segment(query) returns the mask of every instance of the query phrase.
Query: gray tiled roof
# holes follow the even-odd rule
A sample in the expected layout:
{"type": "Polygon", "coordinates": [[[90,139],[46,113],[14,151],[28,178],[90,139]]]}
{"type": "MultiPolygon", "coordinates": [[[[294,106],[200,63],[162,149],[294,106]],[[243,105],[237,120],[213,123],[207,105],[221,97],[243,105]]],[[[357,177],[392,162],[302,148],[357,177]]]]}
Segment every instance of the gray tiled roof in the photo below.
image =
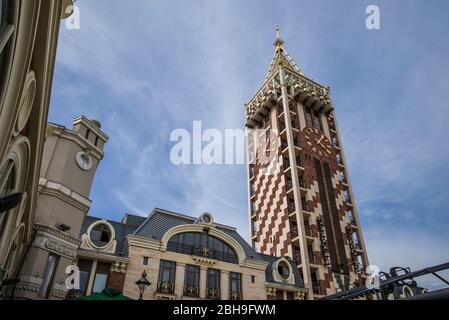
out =
{"type": "Polygon", "coordinates": [[[124,218],[121,222],[131,226],[132,226],[136,228],[140,226],[146,219],[147,217],[140,216],[132,214],[126,213],[128,214],[125,214],[124,218]]]}
{"type": "Polygon", "coordinates": [[[170,229],[176,226],[188,224],[192,224],[196,219],[191,217],[180,215],[173,215],[167,214],[162,211],[155,209],[149,216],[141,226],[136,230],[134,234],[137,235],[159,240],[162,239],[163,235],[170,229]]]}
{"type": "MultiPolygon", "coordinates": [[[[176,226],[195,223],[196,218],[180,215],[176,215],[168,214],[161,210],[155,209],[145,222],[136,231],[134,234],[160,240],[168,230],[176,226]]],[[[241,245],[246,255],[255,260],[263,260],[255,250],[233,229],[218,226],[217,228],[231,237],[241,245]]]]}
{"type": "MultiPolygon", "coordinates": [[[[126,237],[130,234],[132,234],[157,240],[161,240],[165,233],[172,228],[181,225],[193,224],[198,219],[193,217],[156,208],[147,218],[128,214],[123,220],[126,224],[113,221],[108,221],[113,227],[116,233],[117,247],[115,255],[120,256],[127,256],[128,250],[126,243],[126,237]]],[[[275,281],[273,277],[273,264],[280,258],[258,253],[238,234],[235,228],[229,227],[222,225],[217,225],[217,229],[223,232],[238,242],[242,247],[247,257],[254,260],[269,262],[265,273],[267,282],[277,283],[285,285],[285,283],[275,281]]],[[[296,265],[290,258],[288,258],[293,270],[295,278],[295,287],[304,287],[304,283],[296,265]]],[[[81,229],[81,235],[86,232],[90,224],[102,219],[88,216],[83,222],[81,229]]]]}
{"type": "MultiPolygon", "coordinates": [[[[268,282],[281,284],[286,285],[286,283],[277,281],[273,278],[273,266],[276,261],[279,260],[279,257],[263,254],[259,254],[262,258],[264,261],[268,262],[268,265],[266,271],[266,281],[268,282]]],[[[288,257],[286,257],[292,268],[295,279],[295,286],[298,287],[304,287],[304,282],[299,272],[297,265],[288,257]]]]}
{"type": "Polygon", "coordinates": [[[260,255],[260,254],[255,251],[236,231],[225,228],[217,227],[220,231],[222,231],[231,237],[235,240],[241,245],[247,256],[255,260],[259,260],[262,261],[263,259],[260,255]]]}
{"type": "MultiPolygon", "coordinates": [[[[111,224],[114,229],[116,237],[117,245],[114,255],[119,256],[127,256],[128,250],[126,243],[126,237],[131,234],[137,229],[135,227],[114,221],[106,220],[111,224]]],[[[82,224],[80,232],[80,237],[85,233],[86,233],[88,229],[91,224],[97,221],[102,220],[101,218],[92,217],[90,216],[86,216],[82,224]]]]}

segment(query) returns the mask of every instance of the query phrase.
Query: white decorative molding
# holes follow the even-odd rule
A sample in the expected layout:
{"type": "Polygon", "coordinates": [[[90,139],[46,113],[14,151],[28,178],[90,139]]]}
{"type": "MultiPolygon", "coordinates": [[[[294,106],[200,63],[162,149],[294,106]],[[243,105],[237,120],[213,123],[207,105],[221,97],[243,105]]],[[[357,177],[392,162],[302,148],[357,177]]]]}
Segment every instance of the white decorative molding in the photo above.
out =
{"type": "Polygon", "coordinates": [[[115,253],[117,242],[115,238],[115,231],[111,224],[106,220],[103,219],[95,222],[91,224],[88,228],[87,232],[83,234],[81,239],[82,243],[81,244],[81,248],[94,250],[98,251],[111,253],[115,253]],[[90,237],[90,235],[93,229],[94,228],[99,225],[106,225],[109,229],[111,236],[110,235],[110,240],[105,246],[101,247],[95,245],[92,241],[90,237]]]}
{"type": "Polygon", "coordinates": [[[36,91],[36,79],[34,71],[30,70],[26,77],[23,89],[20,100],[19,107],[19,112],[14,128],[13,137],[18,136],[24,128],[28,121],[33,105],[35,97],[36,91]]]}
{"type": "Polygon", "coordinates": [[[39,178],[39,193],[43,194],[56,197],[61,200],[83,211],[83,212],[87,212],[90,208],[92,201],[85,197],[73,191],[67,187],[59,183],[48,180],[44,178],[39,178]]]}
{"type": "MultiPolygon", "coordinates": [[[[235,251],[240,265],[247,257],[241,245],[234,239],[228,235],[212,226],[206,226],[209,227],[208,231],[209,235],[213,236],[223,241],[231,247],[235,251]]],[[[182,225],[176,226],[168,230],[164,235],[161,240],[161,250],[166,251],[168,241],[175,235],[181,233],[192,232],[196,232],[200,233],[203,232],[205,227],[204,224],[188,224],[186,225],[182,225]]]]}
{"type": "Polygon", "coordinates": [[[292,284],[294,285],[295,284],[295,280],[292,266],[286,258],[282,257],[274,262],[272,267],[273,271],[273,277],[275,281],[292,284]],[[281,262],[285,263],[289,270],[289,276],[286,280],[281,276],[278,270],[278,267],[281,262]]]}
{"type": "Polygon", "coordinates": [[[75,160],[79,168],[80,168],[84,171],[88,171],[92,168],[93,162],[91,157],[90,156],[87,151],[80,151],[76,154],[75,159],[75,160]]]}

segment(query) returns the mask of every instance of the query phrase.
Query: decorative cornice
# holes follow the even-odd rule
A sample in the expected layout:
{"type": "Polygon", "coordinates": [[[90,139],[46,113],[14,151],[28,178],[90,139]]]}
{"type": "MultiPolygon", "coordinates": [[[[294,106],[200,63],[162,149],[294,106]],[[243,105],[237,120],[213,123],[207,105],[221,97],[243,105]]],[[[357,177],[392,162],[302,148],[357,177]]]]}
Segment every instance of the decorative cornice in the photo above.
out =
{"type": "Polygon", "coordinates": [[[46,233],[58,238],[66,241],[73,244],[78,247],[81,243],[80,239],[79,239],[68,234],[64,232],[47,225],[45,225],[38,223],[34,223],[34,228],[36,231],[46,233]]]}
{"type": "Polygon", "coordinates": [[[38,188],[39,193],[44,194],[55,197],[81,210],[86,213],[87,213],[90,208],[92,201],[75,192],[71,190],[67,187],[59,183],[48,180],[44,178],[40,178],[39,181],[39,190],[38,188]]]}
{"type": "MultiPolygon", "coordinates": [[[[330,89],[290,69],[280,66],[277,70],[283,69],[285,72],[285,83],[289,95],[293,100],[303,102],[316,109],[326,112],[333,110],[330,97],[330,89]]],[[[245,104],[246,108],[247,127],[252,128],[267,114],[273,105],[277,103],[281,96],[281,85],[278,72],[273,72],[272,76],[268,79],[265,82],[255,95],[245,104]]]]}
{"type": "Polygon", "coordinates": [[[192,256],[193,260],[197,263],[195,264],[202,265],[211,266],[215,264],[218,261],[216,260],[207,258],[198,256],[192,256]]]}
{"type": "Polygon", "coordinates": [[[86,249],[80,249],[78,252],[78,258],[85,258],[101,260],[111,262],[118,262],[122,263],[126,266],[129,262],[131,260],[127,257],[123,257],[106,254],[99,252],[86,249]]]}
{"type": "Polygon", "coordinates": [[[146,237],[134,235],[128,235],[127,237],[127,241],[129,246],[133,246],[150,249],[157,250],[161,250],[161,241],[159,240],[150,239],[146,237]]]}
{"type": "Polygon", "coordinates": [[[78,145],[82,150],[90,150],[90,155],[92,155],[99,160],[102,160],[104,156],[104,152],[99,148],[89,141],[79,135],[79,133],[56,124],[49,123],[52,129],[52,135],[71,141],[78,145]]]}

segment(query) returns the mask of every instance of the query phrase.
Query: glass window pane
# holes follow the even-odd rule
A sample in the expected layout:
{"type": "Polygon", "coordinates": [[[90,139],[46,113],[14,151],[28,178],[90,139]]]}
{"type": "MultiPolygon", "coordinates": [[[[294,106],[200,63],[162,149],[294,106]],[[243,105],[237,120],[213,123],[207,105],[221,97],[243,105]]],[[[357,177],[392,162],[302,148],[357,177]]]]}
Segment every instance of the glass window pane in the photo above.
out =
{"type": "Polygon", "coordinates": [[[106,288],[107,279],[108,275],[106,274],[97,273],[95,276],[94,287],[93,285],[92,293],[98,293],[102,291],[106,288]]]}
{"type": "Polygon", "coordinates": [[[58,257],[53,255],[49,255],[43,276],[43,280],[40,288],[39,295],[41,297],[48,298],[49,292],[52,285],[53,280],[55,271],[57,265],[58,257]]]}
{"type": "Polygon", "coordinates": [[[83,295],[85,295],[87,291],[87,287],[89,276],[89,272],[83,271],[80,270],[80,291],[81,291],[83,295]]]}

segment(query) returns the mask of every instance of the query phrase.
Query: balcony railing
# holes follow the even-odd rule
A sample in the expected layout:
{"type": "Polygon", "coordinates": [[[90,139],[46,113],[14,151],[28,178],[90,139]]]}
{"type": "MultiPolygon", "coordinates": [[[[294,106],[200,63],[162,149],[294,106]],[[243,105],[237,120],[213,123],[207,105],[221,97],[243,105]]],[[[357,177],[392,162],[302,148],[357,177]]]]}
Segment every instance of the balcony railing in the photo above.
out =
{"type": "Polygon", "coordinates": [[[196,247],[179,243],[168,242],[167,247],[168,250],[186,254],[188,254],[207,258],[233,263],[238,263],[237,257],[233,254],[229,254],[221,251],[215,250],[205,247],[196,247]]]}
{"type": "Polygon", "coordinates": [[[165,294],[174,294],[175,288],[175,283],[171,282],[158,282],[157,287],[157,292],[165,294]]]}
{"type": "Polygon", "coordinates": [[[287,190],[289,190],[293,188],[293,183],[291,179],[288,179],[286,182],[287,190]]]}
{"type": "Polygon", "coordinates": [[[206,288],[206,298],[208,299],[215,300],[219,300],[220,298],[220,291],[218,289],[212,288],[206,288]]]}
{"type": "Polygon", "coordinates": [[[231,292],[229,298],[231,300],[243,300],[243,297],[242,292],[238,292],[239,291],[235,292],[231,292]]]}
{"type": "Polygon", "coordinates": [[[199,297],[199,288],[198,286],[190,285],[185,285],[184,288],[184,294],[185,296],[194,297],[199,297]]]}

